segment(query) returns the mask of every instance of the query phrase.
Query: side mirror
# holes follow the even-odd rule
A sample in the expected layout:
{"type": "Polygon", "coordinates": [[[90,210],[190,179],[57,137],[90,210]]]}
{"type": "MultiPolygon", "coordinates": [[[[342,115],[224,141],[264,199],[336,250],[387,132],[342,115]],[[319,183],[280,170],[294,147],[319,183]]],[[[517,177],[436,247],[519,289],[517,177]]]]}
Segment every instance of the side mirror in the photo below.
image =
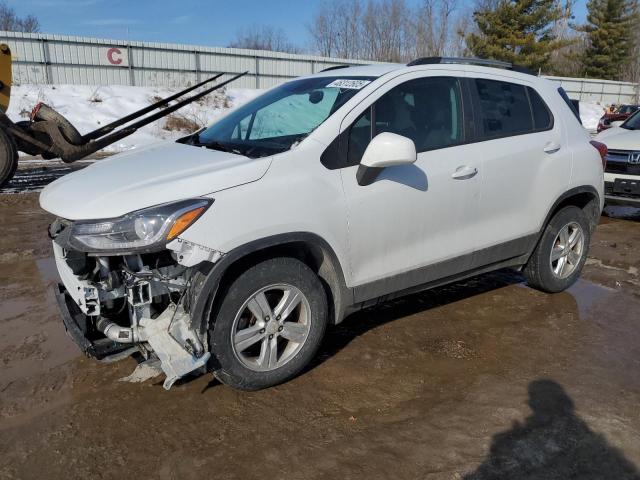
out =
{"type": "Polygon", "coordinates": [[[409,138],[389,132],[383,132],[374,137],[369,144],[362,158],[356,176],[359,185],[363,186],[371,184],[376,178],[383,168],[393,166],[413,164],[418,159],[414,142],[409,138]]]}

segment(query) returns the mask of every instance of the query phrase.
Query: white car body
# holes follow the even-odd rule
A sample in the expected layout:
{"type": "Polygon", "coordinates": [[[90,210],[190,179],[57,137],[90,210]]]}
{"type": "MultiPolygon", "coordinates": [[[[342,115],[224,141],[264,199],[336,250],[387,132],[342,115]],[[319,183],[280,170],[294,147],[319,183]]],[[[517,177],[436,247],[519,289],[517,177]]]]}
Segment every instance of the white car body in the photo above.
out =
{"type": "MultiPolygon", "coordinates": [[[[194,267],[207,263],[218,277],[238,258],[279,245],[309,245],[319,257],[317,271],[330,287],[334,323],[341,321],[350,311],[386,298],[501,267],[524,265],[554,210],[574,198],[591,199],[592,221],[596,222],[604,201],[602,162],[597,150],[588,143],[590,139],[558,92],[558,86],[542,78],[513,71],[463,64],[445,64],[406,66],[392,64],[346,68],[318,73],[311,77],[374,77],[298,144],[279,154],[257,158],[169,142],[115,156],[59,179],[44,189],[40,198],[41,207],[70,223],[110,219],[144,208],[185,199],[203,198],[215,201],[208,210],[166,247],[179,266],[194,267]],[[374,181],[364,186],[359,183],[358,165],[327,169],[320,158],[362,113],[393,88],[410,80],[429,77],[496,80],[529,87],[539,94],[553,117],[553,126],[545,131],[477,141],[417,153],[406,145],[384,165],[369,149],[369,165],[381,170],[374,181]]],[[[75,281],[65,281],[66,291],[86,316],[88,298],[75,281]]],[[[69,279],[65,248],[55,248],[59,267],[69,279]]],[[[386,138],[393,149],[394,137],[386,138]]]]}

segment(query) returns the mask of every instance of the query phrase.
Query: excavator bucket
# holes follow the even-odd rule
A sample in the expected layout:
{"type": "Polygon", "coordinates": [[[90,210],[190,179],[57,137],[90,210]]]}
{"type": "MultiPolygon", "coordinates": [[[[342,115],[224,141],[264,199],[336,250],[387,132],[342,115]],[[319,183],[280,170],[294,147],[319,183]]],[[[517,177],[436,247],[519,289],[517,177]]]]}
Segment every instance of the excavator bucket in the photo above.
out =
{"type": "Polygon", "coordinates": [[[5,44],[0,44],[0,111],[5,112],[7,111],[9,105],[12,80],[12,61],[11,52],[9,46],[5,44]]]}

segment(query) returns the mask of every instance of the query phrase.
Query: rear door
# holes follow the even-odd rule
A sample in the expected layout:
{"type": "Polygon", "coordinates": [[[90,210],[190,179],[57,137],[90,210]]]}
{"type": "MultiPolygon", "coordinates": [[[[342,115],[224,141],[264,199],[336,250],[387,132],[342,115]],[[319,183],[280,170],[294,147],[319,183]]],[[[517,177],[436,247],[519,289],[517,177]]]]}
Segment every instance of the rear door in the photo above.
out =
{"type": "Polygon", "coordinates": [[[475,235],[479,252],[474,266],[481,266],[526,253],[547,213],[548,206],[566,189],[570,179],[572,154],[567,144],[560,115],[556,115],[531,84],[498,75],[482,75],[468,80],[474,99],[474,116],[476,127],[476,154],[483,159],[481,167],[483,176],[482,199],[478,211],[480,226],[475,235]]]}

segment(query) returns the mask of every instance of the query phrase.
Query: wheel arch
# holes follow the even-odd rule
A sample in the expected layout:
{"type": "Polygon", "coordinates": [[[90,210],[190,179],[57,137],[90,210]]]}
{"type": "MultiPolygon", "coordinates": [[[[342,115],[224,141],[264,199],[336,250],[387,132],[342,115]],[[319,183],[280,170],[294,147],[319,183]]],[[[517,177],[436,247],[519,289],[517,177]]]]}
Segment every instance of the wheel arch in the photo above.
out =
{"type": "Polygon", "coordinates": [[[590,222],[591,232],[593,232],[598,223],[601,212],[600,204],[600,197],[596,188],[591,185],[583,185],[568,190],[558,197],[551,207],[538,233],[537,237],[530,250],[529,256],[535,251],[542,237],[547,226],[554,215],[564,207],[572,205],[581,208],[587,216],[590,222]]]}
{"type": "Polygon", "coordinates": [[[591,229],[592,233],[598,223],[601,212],[600,204],[600,197],[598,191],[592,185],[585,185],[570,189],[558,198],[554,203],[548,214],[542,227],[541,232],[544,230],[551,219],[560,209],[570,205],[576,206],[582,209],[589,219],[591,229]]]}
{"type": "Polygon", "coordinates": [[[211,313],[227,287],[238,275],[257,262],[276,257],[291,257],[300,260],[312,269],[319,277],[325,289],[329,307],[329,323],[340,323],[347,308],[353,303],[353,293],[346,285],[342,267],[335,252],[328,242],[316,234],[305,232],[292,232],[258,239],[238,247],[227,253],[216,264],[203,264],[194,277],[189,295],[189,301],[192,326],[203,334],[207,329],[211,313]]]}

